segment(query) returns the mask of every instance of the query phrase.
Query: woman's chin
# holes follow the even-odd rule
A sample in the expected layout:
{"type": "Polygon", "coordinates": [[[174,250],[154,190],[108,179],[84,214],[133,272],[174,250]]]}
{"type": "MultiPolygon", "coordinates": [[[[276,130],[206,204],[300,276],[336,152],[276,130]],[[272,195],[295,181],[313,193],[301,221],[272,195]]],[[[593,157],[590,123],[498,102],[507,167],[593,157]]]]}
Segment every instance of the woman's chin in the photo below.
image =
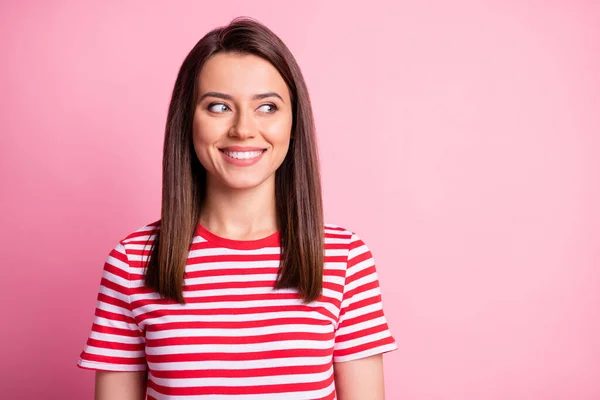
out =
{"type": "Polygon", "coordinates": [[[230,177],[227,179],[222,179],[221,181],[224,186],[229,189],[236,190],[246,190],[255,188],[265,183],[269,179],[258,179],[255,177],[251,177],[243,178],[241,177],[233,179],[230,177]]]}

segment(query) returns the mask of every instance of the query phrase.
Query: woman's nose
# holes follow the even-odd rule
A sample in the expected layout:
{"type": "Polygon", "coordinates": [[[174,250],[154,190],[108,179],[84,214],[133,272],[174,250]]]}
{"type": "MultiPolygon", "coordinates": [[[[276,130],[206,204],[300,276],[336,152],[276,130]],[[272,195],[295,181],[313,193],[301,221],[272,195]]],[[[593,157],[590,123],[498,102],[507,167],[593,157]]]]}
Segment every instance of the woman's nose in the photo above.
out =
{"type": "Polygon", "coordinates": [[[236,117],[234,125],[230,128],[230,136],[239,137],[237,138],[244,139],[254,136],[255,128],[251,113],[247,112],[239,112],[236,117]]]}

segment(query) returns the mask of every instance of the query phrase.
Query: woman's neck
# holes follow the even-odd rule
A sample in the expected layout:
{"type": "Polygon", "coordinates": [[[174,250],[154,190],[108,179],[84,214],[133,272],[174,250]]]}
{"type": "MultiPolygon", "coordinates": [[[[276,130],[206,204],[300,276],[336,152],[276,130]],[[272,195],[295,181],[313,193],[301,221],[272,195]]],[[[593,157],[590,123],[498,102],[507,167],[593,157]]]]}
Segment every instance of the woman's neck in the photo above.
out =
{"type": "Polygon", "coordinates": [[[236,240],[251,240],[263,238],[277,231],[274,176],[255,187],[244,189],[234,189],[208,180],[205,200],[201,211],[200,224],[213,233],[219,236],[236,240]]]}

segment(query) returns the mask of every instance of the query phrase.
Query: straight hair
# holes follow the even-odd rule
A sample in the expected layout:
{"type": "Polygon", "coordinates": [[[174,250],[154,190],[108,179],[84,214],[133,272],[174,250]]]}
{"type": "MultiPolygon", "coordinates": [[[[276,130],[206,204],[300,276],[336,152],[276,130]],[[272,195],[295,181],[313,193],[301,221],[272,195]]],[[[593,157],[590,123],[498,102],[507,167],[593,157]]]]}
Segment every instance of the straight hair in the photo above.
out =
{"type": "Polygon", "coordinates": [[[286,83],[290,92],[293,118],[289,150],[282,164],[275,172],[276,219],[280,236],[280,262],[274,289],[295,288],[303,302],[308,303],[318,299],[322,292],[324,253],[324,226],[321,184],[313,114],[307,87],[298,64],[290,51],[280,38],[260,22],[247,17],[237,17],[226,26],[214,29],[199,40],[184,60],[176,78],[167,116],[163,152],[161,218],[153,232],[154,239],[146,267],[145,284],[165,298],[184,304],[183,287],[186,264],[206,193],[207,172],[198,159],[193,148],[192,125],[198,94],[198,76],[205,62],[216,53],[231,52],[258,56],[270,62],[278,71],[286,83]]]}

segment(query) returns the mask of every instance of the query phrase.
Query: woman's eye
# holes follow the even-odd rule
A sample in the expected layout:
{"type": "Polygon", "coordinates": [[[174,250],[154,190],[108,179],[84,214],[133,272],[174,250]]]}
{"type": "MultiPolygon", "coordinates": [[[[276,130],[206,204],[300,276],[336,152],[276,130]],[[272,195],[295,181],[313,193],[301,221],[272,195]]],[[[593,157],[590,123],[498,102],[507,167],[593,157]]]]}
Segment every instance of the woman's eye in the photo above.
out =
{"type": "Polygon", "coordinates": [[[208,106],[208,110],[212,112],[218,113],[222,113],[226,111],[229,109],[228,106],[222,103],[213,103],[208,106]]]}
{"type": "Polygon", "coordinates": [[[265,104],[261,106],[260,105],[259,110],[260,110],[267,113],[274,113],[277,109],[277,107],[273,104],[265,104]]]}

